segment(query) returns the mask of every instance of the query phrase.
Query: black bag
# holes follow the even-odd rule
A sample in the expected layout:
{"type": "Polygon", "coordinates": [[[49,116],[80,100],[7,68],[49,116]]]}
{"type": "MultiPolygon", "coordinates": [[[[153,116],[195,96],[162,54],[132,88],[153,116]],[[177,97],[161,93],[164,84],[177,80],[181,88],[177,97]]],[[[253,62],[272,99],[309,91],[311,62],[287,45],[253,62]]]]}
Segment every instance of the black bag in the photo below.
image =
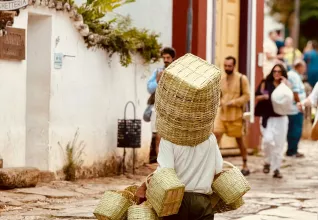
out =
{"type": "Polygon", "coordinates": [[[119,119],[118,122],[118,130],[117,147],[122,148],[140,148],[141,146],[141,120],[137,119],[136,118],[136,113],[135,106],[133,102],[128,102],[125,107],[124,118],[125,119],[119,119]],[[126,119],[126,114],[127,106],[132,103],[134,110],[134,119],[126,119]]]}

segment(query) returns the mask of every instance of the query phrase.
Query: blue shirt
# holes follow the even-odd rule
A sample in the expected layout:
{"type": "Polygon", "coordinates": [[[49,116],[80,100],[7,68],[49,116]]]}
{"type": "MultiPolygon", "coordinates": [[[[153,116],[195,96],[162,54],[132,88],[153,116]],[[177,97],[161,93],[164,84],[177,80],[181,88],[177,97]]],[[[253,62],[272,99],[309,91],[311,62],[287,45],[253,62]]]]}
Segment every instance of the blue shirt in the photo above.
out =
{"type": "MultiPolygon", "coordinates": [[[[304,85],[302,81],[301,76],[294,70],[292,70],[288,72],[288,81],[291,83],[292,87],[293,88],[291,88],[293,92],[298,94],[300,101],[304,101],[306,98],[305,86],[304,85]]],[[[299,113],[299,111],[296,105],[296,102],[294,101],[293,107],[291,115],[295,115],[299,113]]]]}
{"type": "Polygon", "coordinates": [[[318,53],[316,50],[312,50],[307,52],[304,54],[304,59],[307,64],[307,68],[308,82],[312,85],[310,86],[314,87],[318,80],[318,53]]]}
{"type": "Polygon", "coordinates": [[[163,68],[157,68],[152,74],[149,80],[148,81],[147,85],[147,89],[150,94],[153,94],[156,90],[157,86],[158,86],[156,78],[158,73],[162,71],[163,70],[165,69],[163,68]]]}

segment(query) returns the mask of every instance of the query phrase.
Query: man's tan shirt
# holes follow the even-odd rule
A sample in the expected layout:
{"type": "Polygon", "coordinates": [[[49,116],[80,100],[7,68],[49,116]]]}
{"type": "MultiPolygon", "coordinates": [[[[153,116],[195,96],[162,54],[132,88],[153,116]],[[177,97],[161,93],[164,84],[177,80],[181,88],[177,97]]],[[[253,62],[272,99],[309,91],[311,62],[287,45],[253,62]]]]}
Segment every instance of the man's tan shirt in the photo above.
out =
{"type": "Polygon", "coordinates": [[[226,73],[222,73],[221,82],[220,81],[221,91],[221,97],[220,101],[221,107],[219,108],[218,115],[222,121],[235,121],[243,117],[243,107],[250,99],[249,83],[246,76],[237,72],[236,72],[231,75],[227,75],[226,73]],[[233,101],[233,106],[227,106],[225,105],[231,101],[233,101]],[[242,86],[239,84],[242,76],[242,86]],[[242,90],[242,95],[240,94],[242,90]]]}

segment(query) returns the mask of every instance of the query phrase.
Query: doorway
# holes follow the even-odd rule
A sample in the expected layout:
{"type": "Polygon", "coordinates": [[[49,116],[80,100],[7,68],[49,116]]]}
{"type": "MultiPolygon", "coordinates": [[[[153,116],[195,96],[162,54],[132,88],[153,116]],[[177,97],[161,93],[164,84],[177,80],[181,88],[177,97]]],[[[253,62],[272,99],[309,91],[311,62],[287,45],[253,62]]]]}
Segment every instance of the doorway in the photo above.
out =
{"type": "Polygon", "coordinates": [[[52,16],[47,16],[35,14],[29,14],[28,18],[27,39],[27,65],[26,88],[26,166],[36,167],[42,170],[48,170],[49,166],[49,119],[50,105],[51,59],[52,25],[52,16]]]}

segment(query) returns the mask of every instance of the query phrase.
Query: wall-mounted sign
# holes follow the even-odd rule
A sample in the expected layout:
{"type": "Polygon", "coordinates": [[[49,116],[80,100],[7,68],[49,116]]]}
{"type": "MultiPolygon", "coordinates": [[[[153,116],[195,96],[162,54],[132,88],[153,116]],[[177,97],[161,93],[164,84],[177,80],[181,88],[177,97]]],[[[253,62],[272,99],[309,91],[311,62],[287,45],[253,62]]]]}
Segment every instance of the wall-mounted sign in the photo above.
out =
{"type": "Polygon", "coordinates": [[[7,11],[19,9],[27,6],[28,4],[28,0],[13,0],[9,1],[0,1],[0,11],[7,11]]]}
{"type": "Polygon", "coordinates": [[[63,59],[64,55],[61,53],[55,53],[54,56],[54,68],[57,69],[61,69],[63,64],[63,59]]]}
{"type": "Polygon", "coordinates": [[[0,37],[0,59],[15,60],[25,60],[25,29],[23,29],[8,27],[7,30],[7,35],[0,37]]]}

